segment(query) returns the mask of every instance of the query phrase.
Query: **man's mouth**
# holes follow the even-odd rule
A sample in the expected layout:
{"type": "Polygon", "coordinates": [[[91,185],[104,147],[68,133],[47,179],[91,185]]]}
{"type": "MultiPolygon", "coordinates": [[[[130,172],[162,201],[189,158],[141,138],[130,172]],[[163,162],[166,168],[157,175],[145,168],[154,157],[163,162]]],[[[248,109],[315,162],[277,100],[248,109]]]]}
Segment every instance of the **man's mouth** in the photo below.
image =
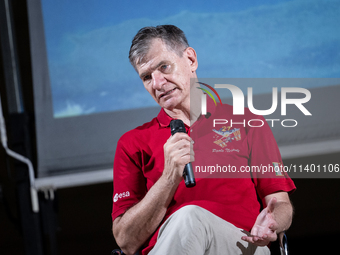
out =
{"type": "Polygon", "coordinates": [[[172,93],[176,88],[173,88],[175,89],[170,90],[163,94],[161,94],[160,98],[161,98],[168,95],[172,93]]]}

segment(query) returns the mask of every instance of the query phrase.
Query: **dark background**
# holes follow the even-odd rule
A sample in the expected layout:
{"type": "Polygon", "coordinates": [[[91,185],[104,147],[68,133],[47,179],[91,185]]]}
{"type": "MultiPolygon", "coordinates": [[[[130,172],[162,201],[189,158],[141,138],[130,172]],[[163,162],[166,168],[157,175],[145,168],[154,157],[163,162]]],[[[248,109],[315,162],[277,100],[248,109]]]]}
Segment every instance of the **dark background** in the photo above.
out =
{"type": "MultiPolygon", "coordinates": [[[[51,223],[56,228],[57,254],[110,254],[111,250],[117,247],[111,232],[112,183],[103,183],[95,185],[61,189],[55,192],[55,198],[52,203],[52,209],[56,214],[51,223]]],[[[290,197],[296,210],[292,226],[287,233],[291,254],[299,254],[318,253],[323,254],[332,253],[336,246],[336,241],[340,239],[340,222],[339,218],[340,208],[340,179],[294,179],[298,190],[290,197]]],[[[20,216],[17,185],[28,179],[25,170],[17,171],[17,162],[9,159],[1,147],[0,152],[0,255],[9,255],[24,254],[24,241],[22,231],[22,220],[20,216]]],[[[32,85],[26,3],[22,0],[11,1],[14,15],[15,33],[17,40],[17,51],[24,98],[25,113],[24,122],[28,127],[25,138],[24,145],[15,144],[16,139],[20,140],[11,129],[11,123],[15,123],[16,116],[5,114],[13,149],[18,148],[28,155],[35,162],[35,148],[34,125],[32,85]]],[[[285,160],[283,164],[332,164],[339,163],[339,154],[331,154],[291,160],[285,160]]],[[[5,95],[5,64],[1,61],[0,72],[1,95],[5,95]]],[[[47,235],[43,233],[43,241],[45,254],[49,254],[49,240],[47,235]]],[[[5,112],[8,102],[2,98],[5,112]]],[[[32,229],[32,231],[44,231],[40,229],[32,229]]],[[[277,251],[277,246],[272,249],[277,251]]],[[[40,196],[45,196],[41,192],[40,196]]]]}

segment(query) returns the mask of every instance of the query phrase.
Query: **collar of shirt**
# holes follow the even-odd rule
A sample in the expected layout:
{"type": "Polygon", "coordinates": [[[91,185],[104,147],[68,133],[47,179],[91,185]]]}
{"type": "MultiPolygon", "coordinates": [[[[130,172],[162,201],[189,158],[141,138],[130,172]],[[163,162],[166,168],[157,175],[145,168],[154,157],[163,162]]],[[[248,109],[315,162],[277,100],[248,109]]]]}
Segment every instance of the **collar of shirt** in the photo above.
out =
{"type": "Polygon", "coordinates": [[[169,127],[171,120],[173,120],[173,118],[172,118],[168,115],[167,114],[164,110],[163,108],[162,108],[157,117],[157,119],[161,127],[169,127]]]}

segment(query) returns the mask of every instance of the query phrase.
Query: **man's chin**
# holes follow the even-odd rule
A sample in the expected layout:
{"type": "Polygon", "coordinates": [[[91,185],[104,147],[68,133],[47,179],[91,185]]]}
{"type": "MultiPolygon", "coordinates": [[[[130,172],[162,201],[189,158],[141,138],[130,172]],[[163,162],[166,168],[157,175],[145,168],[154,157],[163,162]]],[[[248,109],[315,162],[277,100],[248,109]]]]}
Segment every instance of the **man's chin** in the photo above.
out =
{"type": "Polygon", "coordinates": [[[174,110],[178,105],[176,102],[175,103],[173,99],[171,102],[168,101],[161,104],[160,106],[164,109],[170,111],[174,110]]]}

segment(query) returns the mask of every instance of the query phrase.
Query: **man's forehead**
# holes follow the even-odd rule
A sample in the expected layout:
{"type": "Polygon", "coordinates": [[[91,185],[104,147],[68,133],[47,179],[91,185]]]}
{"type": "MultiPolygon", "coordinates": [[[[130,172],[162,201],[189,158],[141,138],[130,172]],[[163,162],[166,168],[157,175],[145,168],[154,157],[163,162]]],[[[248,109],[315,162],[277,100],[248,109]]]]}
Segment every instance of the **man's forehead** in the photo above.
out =
{"type": "Polygon", "coordinates": [[[139,59],[140,64],[143,64],[148,62],[154,58],[161,55],[162,54],[167,55],[173,53],[161,39],[153,39],[149,44],[148,51],[144,54],[140,60],[139,59]]]}
{"type": "Polygon", "coordinates": [[[155,68],[156,64],[154,59],[149,59],[143,58],[141,62],[140,60],[140,63],[136,65],[139,76],[141,77],[143,76],[150,71],[155,68]]]}
{"type": "Polygon", "coordinates": [[[139,59],[137,61],[137,65],[136,63],[137,70],[141,77],[142,72],[156,68],[159,64],[160,63],[170,62],[174,60],[175,56],[177,56],[177,54],[172,50],[160,39],[153,39],[153,40],[150,44],[150,46],[148,52],[139,59]]]}

